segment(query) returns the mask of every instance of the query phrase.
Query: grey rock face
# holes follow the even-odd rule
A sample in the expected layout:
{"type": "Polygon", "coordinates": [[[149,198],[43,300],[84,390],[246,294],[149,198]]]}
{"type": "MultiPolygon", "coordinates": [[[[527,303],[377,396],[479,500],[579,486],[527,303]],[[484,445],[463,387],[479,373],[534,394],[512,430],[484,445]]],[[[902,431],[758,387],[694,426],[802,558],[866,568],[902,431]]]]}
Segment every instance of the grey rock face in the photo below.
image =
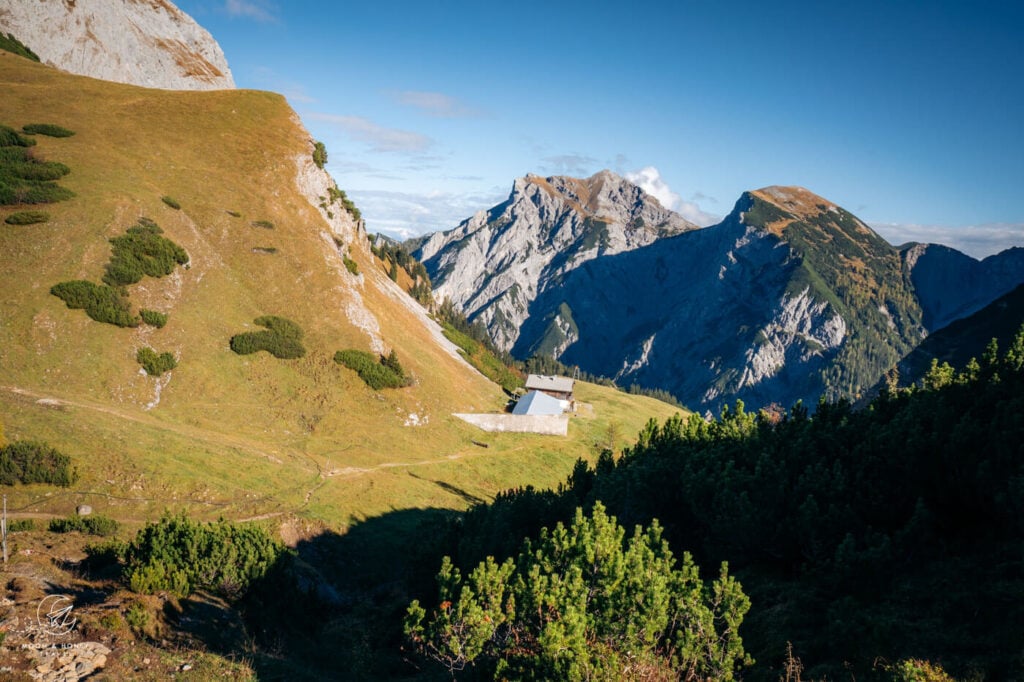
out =
{"type": "Polygon", "coordinates": [[[857,397],[930,332],[981,307],[1024,280],[1024,249],[1013,249],[979,262],[944,246],[918,245],[899,252],[853,215],[800,187],[770,187],[743,194],[732,213],[716,226],[696,229],[608,172],[583,180],[529,177],[518,180],[508,201],[463,223],[453,231],[424,238],[416,255],[426,264],[441,298],[447,296],[469,316],[484,321],[497,345],[522,359],[538,352],[628,385],[667,389],[692,409],[717,411],[738,398],[754,408],[776,402],[787,408],[799,400],[813,407],[822,395],[857,397]]]}
{"type": "MultiPolygon", "coordinates": [[[[517,343],[531,303],[548,287],[558,287],[566,275],[594,258],[625,252],[653,243],[657,239],[693,230],[696,226],[663,207],[640,188],[607,170],[586,179],[528,176],[516,180],[508,200],[488,211],[481,211],[449,232],[431,234],[413,254],[429,269],[437,300],[449,298],[470,317],[484,321],[497,347],[507,351],[517,343]]],[[[552,345],[563,345],[574,336],[572,318],[561,317],[549,320],[555,330],[552,345]]]]}
{"type": "Polygon", "coordinates": [[[171,90],[209,90],[234,88],[235,84],[221,48],[208,32],[168,0],[0,0],[0,31],[12,34],[36,53],[43,62],[69,72],[110,81],[171,90]]]}
{"type": "MultiPolygon", "coordinates": [[[[667,389],[693,408],[717,408],[738,397],[755,406],[775,401],[789,405],[797,400],[816,401],[822,386],[811,379],[842,345],[847,335],[847,322],[825,302],[814,299],[807,290],[787,294],[792,271],[799,265],[788,248],[769,232],[744,224],[738,210],[721,224],[658,241],[641,249],[590,261],[567,276],[562,287],[545,291],[532,310],[569,309],[577,327],[577,340],[568,344],[559,359],[597,374],[613,376],[620,385],[636,384],[667,389]]],[[[522,328],[522,344],[541,333],[542,321],[531,315],[522,328]]]]}
{"type": "Polygon", "coordinates": [[[949,247],[935,244],[913,244],[903,248],[902,257],[922,307],[925,327],[931,332],[942,328],[981,309],[999,297],[1011,291],[1024,280],[1024,248],[1016,247],[988,257],[980,261],[949,247]]]}

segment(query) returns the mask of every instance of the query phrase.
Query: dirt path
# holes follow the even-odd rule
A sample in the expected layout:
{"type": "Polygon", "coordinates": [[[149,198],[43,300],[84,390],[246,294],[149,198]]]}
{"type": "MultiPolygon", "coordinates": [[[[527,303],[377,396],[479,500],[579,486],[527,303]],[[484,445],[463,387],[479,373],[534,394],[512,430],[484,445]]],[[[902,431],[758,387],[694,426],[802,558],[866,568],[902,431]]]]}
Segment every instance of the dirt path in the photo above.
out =
{"type": "MultiPolygon", "coordinates": [[[[1,391],[31,399],[41,405],[58,408],[67,407],[103,413],[128,421],[168,431],[182,437],[202,442],[213,446],[237,449],[279,464],[284,464],[282,458],[268,452],[252,441],[232,435],[199,428],[163,422],[145,412],[138,412],[90,401],[61,398],[14,386],[0,386],[1,391]]],[[[385,462],[367,467],[342,467],[325,471],[316,459],[303,452],[289,453],[287,458],[292,463],[316,475],[316,483],[304,492],[302,504],[297,509],[264,513],[239,519],[237,521],[258,521],[298,512],[309,506],[314,495],[333,477],[347,479],[395,468],[410,468],[434,465],[487,454],[484,450],[474,451],[449,454],[437,458],[408,462],[385,462]]],[[[238,503],[251,504],[251,500],[240,498],[219,501],[138,497],[121,497],[99,492],[79,490],[63,492],[56,495],[93,495],[133,502],[150,503],[156,502],[183,503],[225,508],[238,503]]],[[[12,516],[22,518],[56,518],[57,515],[27,511],[38,502],[34,502],[17,510],[11,510],[12,516]]],[[[51,501],[54,495],[45,499],[51,501]]]]}
{"type": "MultiPolygon", "coordinates": [[[[14,386],[0,386],[0,390],[35,400],[37,404],[50,407],[69,407],[108,414],[124,420],[164,430],[194,440],[221,447],[240,449],[278,464],[283,464],[282,459],[263,449],[255,443],[240,437],[205,429],[164,422],[144,412],[140,413],[95,402],[61,398],[14,386]]],[[[319,471],[319,466],[314,466],[313,471],[319,471]]]]}

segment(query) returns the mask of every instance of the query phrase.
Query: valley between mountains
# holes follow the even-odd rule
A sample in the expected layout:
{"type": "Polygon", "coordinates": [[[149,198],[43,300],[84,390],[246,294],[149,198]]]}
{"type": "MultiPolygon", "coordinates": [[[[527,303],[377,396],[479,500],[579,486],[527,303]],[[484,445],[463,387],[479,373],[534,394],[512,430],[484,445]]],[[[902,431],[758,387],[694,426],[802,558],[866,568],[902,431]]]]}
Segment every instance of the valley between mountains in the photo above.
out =
{"type": "Polygon", "coordinates": [[[1024,609],[1024,247],[979,260],[935,243],[891,245],[851,212],[804,187],[776,185],[745,191],[718,224],[698,227],[617,173],[517,177],[506,200],[448,229],[401,243],[379,234],[326,168],[347,153],[315,141],[282,94],[237,88],[214,37],[168,1],[4,3],[0,0],[0,472],[5,562],[0,567],[0,680],[142,679],[421,680],[451,679],[942,682],[1021,679],[1024,609]],[[565,436],[483,431],[455,416],[466,413],[507,416],[530,374],[576,376],[565,436]]]}
{"type": "Polygon", "coordinates": [[[620,383],[667,390],[692,409],[716,413],[739,398],[755,409],[774,403],[786,407],[798,401],[813,407],[820,399],[863,399],[881,376],[933,332],[982,308],[1024,282],[1024,248],[1013,248],[980,262],[945,246],[921,244],[890,245],[854,215],[801,187],[770,187],[745,193],[722,223],[701,229],[664,208],[635,185],[607,170],[586,179],[527,176],[516,181],[507,201],[474,216],[452,230],[409,241],[407,248],[426,265],[438,298],[449,298],[469,319],[484,324],[498,347],[521,359],[541,354],[620,383]]]}

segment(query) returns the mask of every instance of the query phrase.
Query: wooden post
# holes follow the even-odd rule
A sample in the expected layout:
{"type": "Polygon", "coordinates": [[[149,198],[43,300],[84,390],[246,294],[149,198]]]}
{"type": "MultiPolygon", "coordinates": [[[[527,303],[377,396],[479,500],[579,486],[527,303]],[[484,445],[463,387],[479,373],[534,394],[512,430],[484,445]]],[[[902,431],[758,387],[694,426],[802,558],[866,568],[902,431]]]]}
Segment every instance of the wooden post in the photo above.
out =
{"type": "Polygon", "coordinates": [[[3,563],[6,564],[8,559],[7,542],[7,496],[3,494],[3,513],[1,518],[0,516],[0,537],[2,537],[2,545],[3,563]]]}

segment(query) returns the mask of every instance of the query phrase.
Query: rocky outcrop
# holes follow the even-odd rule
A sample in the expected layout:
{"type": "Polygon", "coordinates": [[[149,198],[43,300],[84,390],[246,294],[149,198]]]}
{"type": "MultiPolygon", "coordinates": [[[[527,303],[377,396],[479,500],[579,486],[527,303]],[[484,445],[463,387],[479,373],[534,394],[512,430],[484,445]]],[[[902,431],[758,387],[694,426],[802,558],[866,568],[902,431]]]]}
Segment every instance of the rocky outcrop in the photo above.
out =
{"type": "MultiPolygon", "coordinates": [[[[609,256],[649,245],[658,239],[692,230],[697,227],[666,208],[635,185],[607,170],[585,179],[528,175],[516,180],[508,200],[488,211],[481,211],[452,230],[434,234],[411,245],[414,256],[428,268],[437,300],[448,298],[472,318],[484,321],[497,347],[507,351],[515,345],[531,304],[547,287],[557,287],[567,274],[596,257],[609,256]]],[[[555,311],[548,321],[552,328],[550,344],[562,345],[574,335],[570,318],[555,311]]]]}
{"type": "Polygon", "coordinates": [[[32,667],[28,672],[30,678],[44,682],[63,682],[88,678],[104,668],[111,650],[99,642],[76,642],[62,646],[46,645],[38,648],[26,645],[28,651],[33,658],[32,667]]]}
{"type": "Polygon", "coordinates": [[[466,221],[454,230],[419,240],[417,255],[428,267],[440,298],[448,297],[472,319],[483,320],[498,346],[523,359],[535,354],[551,356],[590,373],[612,377],[620,384],[666,389],[692,408],[716,410],[738,398],[755,407],[775,402],[787,407],[800,400],[813,407],[821,397],[858,399],[932,331],[983,306],[1024,280],[1024,249],[1013,249],[980,262],[946,247],[916,244],[899,251],[851,213],[802,187],[772,186],[742,194],[730,215],[717,225],[698,229],[663,208],[637,188],[606,171],[587,179],[528,177],[517,180],[508,201],[466,221]]]}
{"type": "Polygon", "coordinates": [[[168,0],[3,0],[0,4],[0,31],[12,34],[36,53],[42,62],[69,72],[110,81],[171,90],[206,90],[235,88],[235,84],[221,48],[208,32],[168,0]]]}
{"type": "Polygon", "coordinates": [[[846,334],[846,321],[824,301],[817,301],[809,295],[808,287],[795,297],[785,296],[769,323],[760,330],[759,343],[746,351],[746,362],[737,388],[753,387],[771,379],[785,369],[787,364],[805,364],[826,352],[838,348],[844,341],[846,334]]]}
{"type": "Polygon", "coordinates": [[[988,257],[980,261],[946,246],[934,244],[910,244],[902,248],[902,256],[924,313],[924,324],[929,331],[936,331],[981,309],[999,297],[1011,291],[1024,281],[1024,248],[1016,247],[988,257]]]}
{"type": "Polygon", "coordinates": [[[746,225],[738,209],[722,224],[656,241],[647,247],[589,261],[566,276],[561,286],[547,288],[532,305],[514,353],[545,333],[544,310],[570,310],[577,329],[577,339],[560,354],[561,361],[592,373],[614,377],[621,386],[637,385],[669,390],[692,408],[716,410],[739,397],[752,406],[773,402],[815,401],[822,391],[822,383],[813,381],[819,370],[833,360],[847,338],[847,323],[830,303],[815,295],[806,287],[792,293],[789,288],[801,265],[784,243],[760,225],[746,225]]]}

